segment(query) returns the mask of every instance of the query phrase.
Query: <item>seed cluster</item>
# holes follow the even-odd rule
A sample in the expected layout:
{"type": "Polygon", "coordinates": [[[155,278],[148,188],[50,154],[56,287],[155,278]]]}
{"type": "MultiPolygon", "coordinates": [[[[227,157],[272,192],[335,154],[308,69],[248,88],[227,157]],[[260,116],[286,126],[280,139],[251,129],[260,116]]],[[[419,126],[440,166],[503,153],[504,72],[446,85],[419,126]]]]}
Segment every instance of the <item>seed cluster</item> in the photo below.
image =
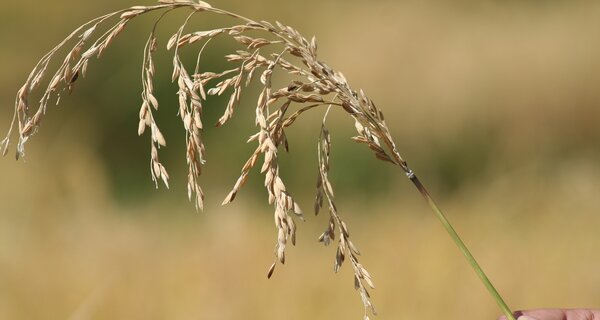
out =
{"type": "MultiPolygon", "coordinates": [[[[142,69],[142,103],[139,114],[138,134],[143,135],[149,127],[151,147],[150,158],[151,175],[158,188],[159,180],[169,187],[169,176],[159,157],[159,149],[166,146],[166,142],[152,114],[158,111],[159,103],[154,94],[153,81],[155,70],[153,55],[159,46],[156,31],[158,24],[167,13],[178,8],[191,9],[191,13],[177,31],[167,42],[166,49],[173,52],[173,66],[172,81],[178,85],[179,116],[185,129],[186,157],[188,168],[188,197],[202,210],[204,198],[199,182],[205,157],[203,138],[203,103],[211,96],[230,95],[225,110],[216,125],[221,126],[233,117],[243,90],[257,78],[262,88],[256,102],[255,122],[258,131],[247,140],[258,145],[242,168],[240,176],[223,202],[224,205],[232,202],[246,181],[251,170],[262,160],[260,171],[264,176],[264,185],[268,193],[268,201],[274,208],[274,218],[278,236],[275,248],[275,260],[267,274],[271,277],[277,263],[285,264],[285,250],[289,241],[295,245],[297,228],[294,218],[304,219],[301,209],[288,190],[280,173],[279,160],[280,152],[289,150],[286,131],[302,113],[321,107],[326,108],[318,143],[318,162],[317,193],[314,206],[315,215],[325,206],[329,213],[328,226],[318,240],[326,245],[338,239],[334,269],[336,273],[348,258],[354,271],[354,284],[360,295],[365,308],[365,319],[375,311],[366,287],[375,288],[371,276],[358,260],[360,253],[350,238],[350,233],[335,204],[333,188],[329,179],[331,143],[330,134],[326,126],[327,116],[332,109],[342,110],[353,118],[358,135],[353,138],[356,142],[367,144],[379,159],[395,164],[408,171],[406,164],[399,154],[389,132],[382,113],[362,90],[356,91],[351,88],[343,74],[317,59],[317,42],[314,37],[309,41],[293,28],[277,22],[255,21],[227,11],[215,8],[202,1],[163,1],[153,6],[136,6],[105,15],[88,22],[76,30],[40,60],[17,95],[13,125],[17,123],[19,127],[17,158],[24,156],[24,145],[37,130],[51,98],[58,97],[65,90],[71,91],[77,78],[86,75],[89,60],[95,57],[99,58],[132,19],[152,11],[163,10],[162,14],[156,21],[144,48],[144,59],[142,69]],[[220,36],[230,37],[243,48],[224,56],[234,66],[230,69],[219,72],[201,70],[202,53],[211,40],[220,36]],[[242,23],[230,27],[185,33],[187,22],[198,12],[209,12],[233,17],[242,23]],[[47,71],[49,63],[61,48],[71,41],[76,42],[52,77],[34,114],[28,99],[31,92],[38,88],[47,71]],[[196,65],[192,72],[182,62],[179,51],[196,43],[203,43],[199,51],[196,65]],[[274,72],[285,72],[294,78],[286,86],[274,87],[272,81],[274,72]],[[92,41],[100,28],[111,18],[118,18],[117,22],[92,41]],[[264,34],[264,38],[253,36],[258,33],[264,34]]],[[[7,152],[13,126],[0,146],[3,153],[7,152]]]]}

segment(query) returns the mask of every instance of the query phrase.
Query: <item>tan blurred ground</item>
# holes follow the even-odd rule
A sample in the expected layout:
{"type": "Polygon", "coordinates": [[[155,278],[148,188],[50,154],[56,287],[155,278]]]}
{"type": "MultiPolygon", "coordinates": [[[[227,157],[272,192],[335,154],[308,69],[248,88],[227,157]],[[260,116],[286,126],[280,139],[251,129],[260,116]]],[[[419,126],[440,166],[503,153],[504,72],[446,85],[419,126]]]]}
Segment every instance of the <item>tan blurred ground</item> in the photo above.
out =
{"type": "MultiPolygon", "coordinates": [[[[600,306],[600,128],[600,5],[589,1],[430,2],[410,1],[313,1],[282,3],[261,0],[250,6],[228,1],[211,3],[258,19],[279,20],[296,27],[307,36],[317,34],[322,59],[343,72],[353,85],[364,88],[383,111],[402,152],[425,182],[512,308],[600,306]]],[[[174,173],[173,190],[154,190],[147,171],[146,138],[135,137],[139,92],[127,88],[138,84],[138,73],[129,72],[128,63],[138,70],[143,45],[132,39],[147,37],[149,18],[124,33],[113,54],[92,66],[81,94],[66,98],[60,108],[54,108],[29,146],[26,161],[1,160],[0,168],[0,319],[361,319],[361,303],[353,289],[350,271],[345,266],[339,275],[332,274],[334,251],[315,242],[327,219],[311,216],[300,226],[298,247],[288,249],[288,263],[269,281],[265,277],[276,238],[271,215],[257,181],[229,207],[218,206],[244,160],[243,138],[250,133],[234,126],[207,130],[230,133],[210,138],[206,185],[209,206],[198,215],[185,200],[182,149],[171,145],[164,152],[174,173]],[[119,178],[128,167],[133,172],[131,181],[119,178]],[[234,143],[234,157],[219,146],[234,143]]],[[[382,319],[495,319],[499,311],[447,235],[401,173],[371,158],[366,150],[349,142],[352,124],[339,114],[332,117],[333,146],[332,173],[340,188],[335,196],[377,285],[372,297],[382,319]]],[[[8,128],[14,94],[36,60],[66,33],[91,17],[135,3],[118,1],[79,3],[62,0],[49,3],[5,3],[0,13],[0,71],[0,129],[8,128]]],[[[306,120],[289,136],[296,145],[286,173],[308,212],[314,185],[316,124],[306,120]]],[[[175,128],[167,140],[180,138],[175,128]]]]}

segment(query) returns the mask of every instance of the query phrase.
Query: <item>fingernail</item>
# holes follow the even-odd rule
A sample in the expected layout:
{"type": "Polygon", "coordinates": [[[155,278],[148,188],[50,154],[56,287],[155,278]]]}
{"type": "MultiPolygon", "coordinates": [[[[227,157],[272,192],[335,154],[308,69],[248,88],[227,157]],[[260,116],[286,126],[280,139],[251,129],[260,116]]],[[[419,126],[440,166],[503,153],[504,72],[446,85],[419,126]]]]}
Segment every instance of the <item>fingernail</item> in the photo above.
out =
{"type": "Polygon", "coordinates": [[[518,317],[517,320],[537,320],[539,319],[528,316],[523,315],[523,316],[518,317]]]}

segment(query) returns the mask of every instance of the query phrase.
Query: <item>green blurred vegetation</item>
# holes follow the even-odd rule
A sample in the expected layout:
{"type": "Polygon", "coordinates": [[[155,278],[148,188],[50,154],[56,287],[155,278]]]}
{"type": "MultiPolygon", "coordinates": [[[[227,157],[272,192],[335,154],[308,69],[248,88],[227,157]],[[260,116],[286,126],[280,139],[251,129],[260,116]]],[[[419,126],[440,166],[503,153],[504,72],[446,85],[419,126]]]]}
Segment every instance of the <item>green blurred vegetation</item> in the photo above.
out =
{"type": "MultiPolygon", "coordinates": [[[[228,0],[213,4],[257,19],[278,20],[298,28],[305,36],[317,35],[321,59],[342,72],[356,88],[362,87],[383,111],[401,152],[432,192],[512,308],[598,306],[600,287],[599,265],[600,179],[600,4],[589,1],[370,1],[239,2],[228,0]]],[[[362,305],[352,289],[351,275],[346,265],[340,275],[332,275],[334,249],[321,247],[315,240],[325,226],[326,216],[312,217],[299,226],[299,246],[288,250],[288,263],[268,282],[264,277],[276,238],[261,176],[255,173],[234,204],[224,208],[218,207],[254,146],[244,143],[253,129],[254,96],[249,91],[233,120],[223,128],[205,129],[208,160],[203,178],[208,204],[204,214],[196,214],[186,198],[183,130],[176,115],[176,89],[170,81],[170,55],[160,49],[156,56],[158,71],[156,90],[161,105],[157,119],[169,144],[160,154],[171,175],[171,190],[156,189],[150,179],[148,136],[137,137],[142,48],[154,19],[147,17],[135,20],[100,61],[95,61],[72,95],[62,99],[61,106],[50,109],[39,132],[28,145],[25,161],[2,160],[0,173],[0,319],[359,319],[362,305]]],[[[437,222],[399,170],[375,159],[366,147],[351,143],[353,124],[344,114],[333,112],[329,120],[333,137],[332,174],[337,200],[378,287],[372,297],[381,314],[376,319],[495,319],[500,312],[437,222]]],[[[0,12],[0,60],[2,64],[0,129],[8,128],[14,95],[37,60],[76,26],[102,13],[141,3],[115,0],[82,4],[63,0],[45,3],[6,2],[0,12]]],[[[322,111],[303,117],[289,133],[291,153],[282,160],[282,174],[306,211],[311,210],[316,174],[316,144],[322,111]]],[[[227,66],[221,56],[233,47],[231,42],[219,41],[208,51],[203,64],[210,72],[227,66]]],[[[161,48],[185,15],[177,12],[161,28],[161,48]]],[[[228,20],[200,14],[189,28],[208,29],[228,20]]],[[[207,105],[205,123],[215,123],[226,101],[217,99],[207,105]]]]}

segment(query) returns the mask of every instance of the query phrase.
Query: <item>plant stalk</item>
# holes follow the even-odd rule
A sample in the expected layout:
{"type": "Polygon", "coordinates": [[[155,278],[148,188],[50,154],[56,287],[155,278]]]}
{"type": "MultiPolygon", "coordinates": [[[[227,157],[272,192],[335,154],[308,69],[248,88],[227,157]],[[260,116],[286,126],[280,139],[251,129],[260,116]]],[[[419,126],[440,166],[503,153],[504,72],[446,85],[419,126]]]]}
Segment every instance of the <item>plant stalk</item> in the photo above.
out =
{"type": "Polygon", "coordinates": [[[418,178],[411,170],[407,170],[407,175],[408,177],[419,191],[451,237],[464,255],[467,260],[479,277],[508,320],[516,320],[512,312],[486,275],[482,269],[459,236],[443,213],[435,203],[426,189],[418,178]]]}

